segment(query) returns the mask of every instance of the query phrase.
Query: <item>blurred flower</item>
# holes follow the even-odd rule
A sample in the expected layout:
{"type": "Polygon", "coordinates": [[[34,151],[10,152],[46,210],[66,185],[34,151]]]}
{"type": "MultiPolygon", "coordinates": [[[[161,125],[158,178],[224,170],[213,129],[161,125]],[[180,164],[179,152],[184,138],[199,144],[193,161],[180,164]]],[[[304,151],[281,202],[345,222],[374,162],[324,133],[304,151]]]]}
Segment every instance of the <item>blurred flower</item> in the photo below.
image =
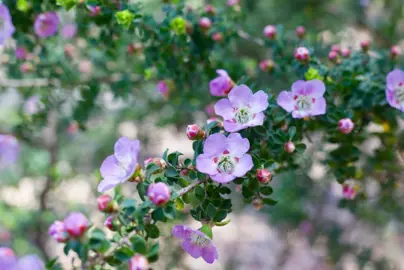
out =
{"type": "Polygon", "coordinates": [[[118,209],[118,205],[116,201],[114,201],[112,197],[106,194],[104,194],[97,198],[97,206],[99,211],[106,213],[112,213],[117,211],[118,209]]]}
{"type": "Polygon", "coordinates": [[[342,51],[342,56],[347,58],[350,57],[351,53],[350,49],[348,48],[344,48],[342,51]]]}
{"type": "Polygon", "coordinates": [[[148,189],[147,194],[152,203],[158,206],[160,206],[166,204],[170,199],[171,191],[169,187],[165,183],[161,182],[157,183],[153,183],[149,185],[148,189]]]}
{"type": "Polygon", "coordinates": [[[201,18],[200,18],[199,22],[199,26],[204,29],[208,29],[210,28],[212,23],[211,24],[211,20],[207,17],[203,17],[201,18]]]}
{"type": "Polygon", "coordinates": [[[329,52],[328,57],[332,62],[337,63],[338,63],[339,57],[338,53],[337,52],[332,50],[332,51],[329,52]]]}
{"type": "Polygon", "coordinates": [[[205,112],[210,116],[214,116],[215,114],[214,105],[212,104],[210,104],[205,107],[205,112]]]}
{"type": "Polygon", "coordinates": [[[64,219],[64,223],[66,231],[68,232],[70,236],[75,237],[75,238],[80,237],[85,233],[89,226],[89,224],[88,220],[82,213],[78,212],[72,212],[64,219]]]}
{"type": "Polygon", "coordinates": [[[239,0],[228,0],[227,3],[228,6],[232,6],[237,5],[239,4],[239,0]]]}
{"type": "Polygon", "coordinates": [[[391,56],[392,58],[396,58],[397,56],[401,54],[401,50],[399,46],[395,45],[393,46],[392,46],[390,50],[391,56]]]}
{"type": "Polygon", "coordinates": [[[299,228],[302,233],[306,235],[311,233],[313,230],[313,226],[310,221],[306,220],[305,220],[300,223],[299,228]]]}
{"type": "Polygon", "coordinates": [[[149,269],[149,263],[146,257],[138,254],[138,255],[133,256],[129,261],[129,269],[127,270],[145,270],[149,269]]]}
{"type": "Polygon", "coordinates": [[[361,41],[360,44],[361,47],[364,52],[367,52],[370,48],[370,41],[368,40],[363,40],[365,41],[361,41]]]}
{"type": "Polygon", "coordinates": [[[33,115],[39,112],[44,109],[44,105],[41,101],[40,96],[36,95],[29,97],[25,102],[23,106],[23,110],[25,114],[29,115],[33,115]]]}
{"type": "Polygon", "coordinates": [[[168,99],[169,92],[169,88],[167,83],[163,80],[160,80],[157,85],[157,89],[159,93],[160,92],[163,95],[165,99],[168,99]]]}
{"type": "Polygon", "coordinates": [[[272,178],[271,172],[270,172],[266,169],[257,169],[257,178],[259,182],[265,184],[270,182],[272,178]]]}
{"type": "Polygon", "coordinates": [[[9,270],[13,269],[13,265],[14,267],[17,261],[17,258],[13,250],[7,247],[0,247],[0,269],[9,270]]]}
{"type": "Polygon", "coordinates": [[[178,16],[171,20],[170,25],[172,31],[178,35],[181,35],[186,33],[186,21],[183,17],[179,16],[178,16]]]}
{"type": "Polygon", "coordinates": [[[269,72],[273,70],[275,65],[274,61],[270,59],[265,59],[267,60],[262,60],[259,65],[261,70],[264,72],[269,72]]]}
{"type": "Polygon", "coordinates": [[[15,55],[17,59],[22,60],[24,60],[26,58],[27,54],[27,50],[23,47],[17,47],[15,51],[15,55]]]}
{"type": "Polygon", "coordinates": [[[265,117],[264,112],[268,106],[268,95],[261,90],[253,94],[251,90],[245,85],[240,85],[232,89],[227,98],[222,99],[217,102],[215,106],[215,110],[216,114],[223,117],[225,130],[229,132],[233,132],[250,127],[262,125],[265,117]]]}
{"type": "Polygon", "coordinates": [[[57,30],[58,32],[59,19],[58,15],[54,12],[48,12],[40,14],[36,17],[34,25],[35,32],[39,37],[46,38],[56,34],[57,30]]]}
{"type": "Polygon", "coordinates": [[[67,133],[71,135],[73,135],[77,133],[79,129],[79,125],[76,121],[72,121],[71,124],[70,122],[67,128],[67,133]]]}
{"type": "Polygon", "coordinates": [[[310,54],[308,49],[304,47],[298,47],[295,51],[295,55],[294,53],[295,58],[299,61],[305,62],[309,60],[310,56],[309,54],[310,54]]]}
{"type": "Polygon", "coordinates": [[[351,119],[347,118],[345,118],[338,121],[338,127],[341,133],[347,134],[351,133],[354,128],[354,124],[351,119]]]}
{"type": "Polygon", "coordinates": [[[208,3],[205,7],[205,12],[209,14],[214,15],[216,12],[216,10],[213,5],[209,4],[208,3]]]}
{"type": "Polygon", "coordinates": [[[5,41],[6,40],[12,37],[13,33],[15,32],[15,28],[12,22],[12,21],[9,10],[6,5],[2,4],[0,4],[0,23],[1,21],[0,28],[0,45],[3,45],[5,41]]]}
{"type": "Polygon", "coordinates": [[[194,259],[201,257],[208,263],[211,264],[218,259],[218,251],[216,247],[208,236],[207,236],[202,232],[198,230],[194,230],[184,225],[174,225],[172,232],[174,236],[183,240],[182,245],[185,251],[191,255],[194,259]]]}
{"type": "Polygon", "coordinates": [[[122,25],[126,28],[130,28],[129,27],[132,23],[133,20],[135,16],[135,14],[128,10],[122,10],[124,11],[119,11],[115,13],[115,16],[119,25],[122,25]]]}
{"type": "Polygon", "coordinates": [[[81,73],[83,73],[87,74],[91,73],[92,69],[92,62],[89,60],[82,60],[79,62],[79,66],[78,68],[81,73]]]}
{"type": "Polygon", "coordinates": [[[20,69],[21,72],[24,73],[32,72],[34,69],[34,67],[32,63],[30,62],[25,62],[21,64],[20,69]]]}
{"type": "Polygon", "coordinates": [[[285,152],[289,153],[293,153],[295,150],[295,146],[293,142],[289,141],[290,142],[285,143],[284,148],[285,152]]]}
{"type": "Polygon", "coordinates": [[[11,269],[13,270],[45,270],[45,266],[41,259],[36,255],[26,255],[18,260],[18,261],[14,268],[11,269]]]}
{"type": "Polygon", "coordinates": [[[77,31],[77,25],[75,24],[67,24],[63,26],[61,31],[64,39],[70,39],[74,37],[76,35],[77,31]]]}
{"type": "Polygon", "coordinates": [[[56,220],[58,221],[54,221],[54,222],[49,228],[48,233],[52,238],[58,242],[65,242],[68,240],[69,236],[65,228],[65,226],[63,222],[56,220]]]}
{"type": "Polygon", "coordinates": [[[331,51],[333,51],[337,53],[338,54],[342,53],[341,52],[341,50],[340,45],[336,44],[335,44],[331,46],[331,51]]]}
{"type": "Polygon", "coordinates": [[[388,102],[391,106],[400,110],[404,113],[404,73],[402,70],[396,69],[388,74],[386,78],[386,98],[388,102]]]}
{"type": "Polygon", "coordinates": [[[250,147],[248,139],[244,138],[243,139],[239,133],[232,133],[227,137],[223,134],[217,133],[209,136],[206,140],[203,147],[203,153],[198,156],[196,160],[196,167],[200,172],[208,174],[213,181],[220,183],[227,183],[234,180],[235,178],[244,176],[253,166],[252,157],[248,154],[246,154],[250,147]]]}
{"type": "Polygon", "coordinates": [[[215,32],[212,36],[212,39],[217,42],[219,42],[223,40],[223,34],[219,32],[215,32]]]}
{"type": "Polygon", "coordinates": [[[360,187],[355,181],[351,180],[346,180],[342,186],[342,193],[344,198],[348,200],[354,200],[357,194],[360,189],[360,187]]]}
{"type": "Polygon", "coordinates": [[[188,125],[186,131],[186,132],[188,139],[193,140],[200,140],[204,138],[205,137],[205,133],[203,129],[201,129],[198,125],[194,124],[192,125],[188,125]]]}
{"type": "Polygon", "coordinates": [[[317,79],[315,80],[306,81],[300,80],[296,81],[292,86],[292,91],[282,91],[279,95],[277,99],[277,104],[281,107],[288,112],[292,112],[292,118],[303,118],[309,116],[313,116],[325,114],[326,110],[326,102],[323,96],[325,92],[325,86],[323,82],[317,79]]]}
{"type": "Polygon", "coordinates": [[[266,37],[270,39],[274,39],[276,37],[277,31],[276,27],[273,25],[269,25],[265,26],[265,27],[263,32],[266,37]]]}
{"type": "Polygon", "coordinates": [[[302,38],[303,38],[306,32],[306,30],[304,26],[298,26],[296,29],[296,36],[301,39],[302,38]]]}
{"type": "Polygon", "coordinates": [[[0,169],[2,169],[8,167],[16,162],[18,158],[19,154],[19,144],[17,140],[14,136],[10,135],[0,134],[0,169]]]}
{"type": "Polygon", "coordinates": [[[216,79],[211,80],[209,85],[210,87],[210,92],[212,96],[226,96],[234,86],[234,83],[225,70],[220,69],[216,70],[216,71],[219,76],[220,77],[214,78],[216,79]]]}
{"type": "Polygon", "coordinates": [[[140,142],[137,140],[131,140],[126,137],[122,137],[115,143],[114,150],[114,154],[107,157],[103,162],[100,169],[103,179],[100,183],[98,187],[98,192],[104,192],[114,187],[119,184],[129,180],[134,174],[137,168],[138,162],[138,156],[140,149],[140,142]]]}
{"type": "Polygon", "coordinates": [[[75,46],[71,44],[66,44],[64,48],[64,53],[67,58],[73,58],[75,56],[76,50],[75,46]]]}
{"type": "Polygon", "coordinates": [[[87,7],[90,12],[90,16],[95,16],[99,15],[101,11],[101,7],[99,6],[95,6],[87,5],[87,7]]]}

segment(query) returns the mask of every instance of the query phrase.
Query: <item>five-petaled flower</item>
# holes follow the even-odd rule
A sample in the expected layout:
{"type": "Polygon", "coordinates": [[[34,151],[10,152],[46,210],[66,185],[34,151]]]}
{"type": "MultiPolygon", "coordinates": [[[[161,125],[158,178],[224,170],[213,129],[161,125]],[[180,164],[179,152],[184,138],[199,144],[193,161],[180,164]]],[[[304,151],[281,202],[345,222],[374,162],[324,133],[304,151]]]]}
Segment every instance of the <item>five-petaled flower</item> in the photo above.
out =
{"type": "Polygon", "coordinates": [[[316,80],[305,81],[301,80],[295,82],[292,86],[292,92],[282,91],[279,95],[277,99],[278,105],[288,112],[292,112],[292,118],[301,118],[325,114],[326,110],[326,102],[323,96],[325,92],[325,84],[321,81],[316,79],[316,80]]]}
{"type": "Polygon", "coordinates": [[[404,113],[404,71],[396,69],[388,74],[386,80],[386,97],[388,102],[391,106],[400,110],[404,113]]]}
{"type": "Polygon", "coordinates": [[[67,216],[65,217],[64,222],[65,229],[68,233],[71,236],[76,238],[80,237],[85,233],[89,226],[89,224],[88,220],[82,213],[78,212],[72,212],[67,216]]]}
{"type": "Polygon", "coordinates": [[[198,230],[194,230],[184,225],[175,225],[172,231],[174,236],[178,238],[183,239],[182,246],[186,252],[190,254],[194,259],[201,257],[208,263],[211,264],[218,259],[218,251],[211,239],[202,232],[198,230]]]}
{"type": "Polygon", "coordinates": [[[2,4],[0,4],[0,45],[4,44],[5,40],[10,39],[14,32],[15,32],[15,28],[12,22],[12,21],[9,10],[6,5],[2,4]]]}
{"type": "Polygon", "coordinates": [[[224,120],[224,129],[229,132],[235,132],[250,127],[262,125],[264,121],[265,116],[263,111],[268,107],[268,95],[261,90],[254,94],[252,92],[246,85],[240,85],[232,89],[227,98],[222,99],[217,102],[215,106],[215,110],[216,114],[222,116],[224,120]]]}
{"type": "Polygon", "coordinates": [[[219,76],[220,77],[214,78],[216,79],[211,80],[209,85],[210,87],[210,92],[212,96],[226,96],[232,89],[235,84],[234,83],[228,74],[225,70],[219,69],[220,70],[216,70],[216,71],[219,76]]]}
{"type": "Polygon", "coordinates": [[[100,169],[101,175],[103,178],[98,187],[98,192],[103,192],[112,188],[119,184],[131,179],[135,172],[137,168],[138,162],[138,154],[140,150],[140,142],[137,140],[131,140],[126,137],[122,137],[115,143],[114,150],[114,154],[107,157],[103,162],[100,169]]]}
{"type": "Polygon", "coordinates": [[[56,12],[47,12],[41,14],[36,17],[34,25],[35,32],[38,36],[42,38],[46,38],[56,34],[60,21],[58,16],[56,12]]]}
{"type": "Polygon", "coordinates": [[[196,160],[196,167],[200,172],[208,174],[212,179],[214,181],[220,183],[227,183],[234,180],[237,177],[242,177],[249,171],[252,169],[253,165],[252,157],[248,154],[246,154],[250,147],[248,139],[244,138],[243,139],[239,133],[232,133],[227,137],[221,133],[217,133],[209,136],[206,140],[203,147],[203,154],[199,155],[196,160]]]}

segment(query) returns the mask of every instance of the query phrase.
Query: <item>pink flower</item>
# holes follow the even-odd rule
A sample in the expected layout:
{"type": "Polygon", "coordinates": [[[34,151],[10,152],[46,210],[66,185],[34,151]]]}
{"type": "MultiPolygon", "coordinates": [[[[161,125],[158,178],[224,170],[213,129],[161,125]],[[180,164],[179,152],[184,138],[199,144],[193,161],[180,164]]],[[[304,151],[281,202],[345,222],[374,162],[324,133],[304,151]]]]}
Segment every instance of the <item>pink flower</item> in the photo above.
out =
{"type": "Polygon", "coordinates": [[[228,0],[227,3],[228,6],[232,6],[237,5],[239,4],[239,0],[228,0]]]}
{"type": "Polygon", "coordinates": [[[0,134],[0,169],[3,169],[9,167],[17,161],[19,154],[20,149],[18,141],[13,135],[0,134]]]}
{"type": "Polygon", "coordinates": [[[47,12],[41,14],[36,17],[34,25],[35,32],[38,36],[42,38],[46,38],[55,35],[58,30],[59,23],[60,23],[58,15],[54,12],[47,12]]]}
{"type": "Polygon", "coordinates": [[[12,22],[12,19],[9,10],[6,5],[0,3],[0,19],[1,23],[0,32],[0,45],[3,45],[6,40],[10,39],[15,31],[15,28],[12,22]]]}
{"type": "Polygon", "coordinates": [[[200,140],[204,138],[205,137],[205,133],[203,129],[201,129],[198,125],[194,124],[192,125],[188,125],[186,131],[188,139],[193,140],[200,140]]]}
{"type": "Polygon", "coordinates": [[[208,29],[210,28],[212,23],[211,24],[211,20],[207,17],[202,17],[199,21],[199,26],[204,29],[208,29]]]}
{"type": "Polygon", "coordinates": [[[216,11],[213,5],[209,4],[208,3],[205,7],[205,12],[209,14],[215,14],[216,12],[216,11]]]}
{"type": "Polygon", "coordinates": [[[402,70],[396,69],[388,74],[386,78],[386,98],[388,102],[391,106],[400,110],[404,113],[404,73],[402,70]]]}
{"type": "Polygon", "coordinates": [[[79,68],[78,68],[81,73],[87,74],[91,73],[92,69],[92,62],[89,60],[81,60],[79,63],[79,68]]]}
{"type": "Polygon", "coordinates": [[[332,44],[331,51],[337,52],[335,53],[339,54],[341,53],[341,49],[339,45],[338,44],[334,44],[333,46],[332,44]]]}
{"type": "Polygon", "coordinates": [[[211,80],[209,85],[210,87],[210,92],[212,96],[225,96],[230,92],[234,85],[233,81],[225,70],[219,69],[220,70],[216,70],[216,71],[219,76],[220,77],[214,78],[216,79],[211,80]]]}
{"type": "Polygon", "coordinates": [[[15,51],[15,55],[17,59],[22,60],[24,60],[26,58],[27,54],[27,50],[23,47],[17,47],[15,51]]]}
{"type": "Polygon", "coordinates": [[[77,133],[79,129],[79,124],[75,121],[74,121],[70,123],[67,128],[67,133],[71,135],[73,135],[77,133]]]}
{"type": "Polygon", "coordinates": [[[14,268],[11,269],[13,270],[45,270],[45,266],[41,259],[36,255],[27,255],[20,258],[14,268]]]}
{"type": "Polygon", "coordinates": [[[69,239],[69,235],[66,230],[63,222],[57,220],[49,227],[48,234],[55,240],[60,243],[65,242],[69,239]]]}
{"type": "Polygon", "coordinates": [[[266,169],[258,169],[257,172],[257,178],[259,182],[265,184],[270,182],[272,177],[271,173],[266,169]]]}
{"type": "Polygon", "coordinates": [[[303,118],[309,116],[313,116],[325,114],[326,110],[326,102],[323,96],[325,92],[325,86],[323,82],[319,80],[314,80],[306,81],[300,80],[295,82],[292,86],[292,91],[282,91],[279,95],[277,99],[278,105],[288,112],[292,112],[292,118],[303,118]]]}
{"type": "Polygon", "coordinates": [[[97,202],[98,210],[105,213],[110,213],[114,212],[118,210],[118,206],[116,202],[116,201],[113,200],[112,197],[106,194],[104,194],[97,198],[97,202]]]}
{"type": "Polygon", "coordinates": [[[28,62],[24,62],[20,67],[20,71],[23,73],[25,73],[32,72],[34,69],[34,67],[32,63],[28,62]]]}
{"type": "Polygon", "coordinates": [[[266,60],[262,60],[259,65],[261,70],[264,72],[267,72],[272,71],[275,65],[273,61],[274,60],[268,59],[266,60]]]}
{"type": "Polygon", "coordinates": [[[351,53],[350,49],[348,48],[344,48],[342,51],[342,56],[347,58],[350,57],[351,53]]]}
{"type": "Polygon", "coordinates": [[[112,231],[114,231],[113,220],[114,222],[114,217],[112,216],[108,216],[104,223],[104,227],[105,226],[112,231]]]}
{"type": "Polygon", "coordinates": [[[88,8],[90,12],[90,16],[95,16],[99,15],[101,11],[101,7],[99,6],[92,6],[88,5],[87,8],[88,8]]]}
{"type": "Polygon", "coordinates": [[[293,142],[290,141],[288,142],[284,145],[284,148],[285,152],[289,153],[293,153],[295,150],[295,146],[293,142]]]}
{"type": "Polygon", "coordinates": [[[64,39],[70,39],[74,37],[76,35],[77,31],[77,25],[75,24],[67,24],[63,26],[61,31],[64,39]]]}
{"type": "Polygon", "coordinates": [[[23,110],[25,114],[29,115],[33,115],[38,113],[39,112],[43,109],[44,109],[44,104],[41,102],[40,97],[41,96],[35,95],[30,97],[25,101],[25,102],[23,106],[23,110]]]}
{"type": "Polygon", "coordinates": [[[273,25],[268,25],[265,27],[263,32],[266,37],[270,39],[274,39],[276,37],[277,31],[276,27],[273,25]]]}
{"type": "Polygon", "coordinates": [[[153,163],[157,164],[160,168],[165,168],[167,165],[165,161],[161,158],[153,158],[151,157],[147,159],[144,162],[144,166],[146,167],[149,163],[153,163]]]}
{"type": "Polygon", "coordinates": [[[393,58],[397,58],[396,57],[401,54],[401,50],[399,46],[395,45],[393,46],[392,46],[390,50],[391,54],[392,59],[393,58]]]}
{"type": "Polygon", "coordinates": [[[183,240],[182,245],[183,249],[194,258],[196,259],[202,256],[202,257],[207,263],[211,264],[218,259],[218,251],[216,247],[213,243],[211,239],[202,232],[198,230],[194,230],[184,225],[174,225],[172,232],[174,236],[183,240]]]}
{"type": "Polygon", "coordinates": [[[253,166],[252,157],[248,154],[246,154],[250,147],[248,139],[244,138],[243,139],[239,133],[232,133],[227,137],[223,134],[217,133],[209,136],[204,143],[203,154],[199,155],[196,160],[196,166],[197,170],[210,176],[213,181],[220,183],[228,183],[238,177],[243,177],[247,172],[251,170],[253,166]]]}
{"type": "Polygon", "coordinates": [[[212,35],[212,39],[217,42],[219,42],[223,40],[223,34],[219,32],[217,32],[212,35]]]}
{"type": "Polygon", "coordinates": [[[0,269],[8,270],[15,269],[13,268],[17,262],[17,258],[13,250],[9,248],[5,247],[0,247],[0,269]]]}
{"type": "Polygon", "coordinates": [[[66,231],[68,232],[70,236],[76,238],[80,237],[85,233],[89,226],[89,223],[87,219],[82,213],[78,212],[72,212],[64,219],[64,223],[66,231]]]}
{"type": "Polygon", "coordinates": [[[127,270],[145,270],[149,269],[149,263],[146,257],[142,255],[134,255],[129,261],[129,269],[127,270]]]}
{"type": "Polygon", "coordinates": [[[359,185],[358,185],[353,181],[347,181],[342,185],[342,189],[343,197],[348,200],[353,200],[356,196],[359,189],[359,185]]]}
{"type": "Polygon", "coordinates": [[[296,36],[300,39],[304,37],[306,30],[304,26],[298,26],[296,29],[296,36]]]}
{"type": "Polygon", "coordinates": [[[148,189],[148,193],[147,193],[149,198],[155,205],[160,206],[166,204],[170,199],[171,191],[168,185],[162,182],[158,182],[160,183],[153,183],[149,185],[148,189]]]}
{"type": "Polygon", "coordinates": [[[364,52],[367,52],[369,50],[370,46],[370,41],[368,40],[363,40],[365,41],[361,41],[360,44],[361,47],[364,52]]]}
{"type": "Polygon", "coordinates": [[[307,48],[303,47],[299,47],[295,50],[295,54],[294,55],[297,60],[300,61],[304,62],[309,60],[310,56],[309,50],[307,48]]]}
{"type": "Polygon", "coordinates": [[[328,57],[332,62],[337,63],[339,62],[339,56],[337,52],[335,51],[330,51],[328,55],[328,57]]]}
{"type": "Polygon", "coordinates": [[[354,124],[351,119],[347,118],[346,118],[339,120],[338,127],[341,133],[347,134],[351,133],[354,128],[354,124]]]}
{"type": "Polygon", "coordinates": [[[157,88],[158,92],[159,92],[163,95],[165,99],[168,99],[169,92],[169,88],[167,84],[164,80],[160,80],[157,85],[157,88]]]}
{"type": "Polygon", "coordinates": [[[224,127],[226,131],[233,132],[250,127],[261,125],[263,124],[265,116],[263,112],[268,106],[268,96],[261,90],[254,94],[252,92],[246,85],[240,85],[232,89],[227,98],[222,99],[217,102],[215,106],[215,110],[216,114],[222,116],[224,120],[224,127]]]}
{"type": "Polygon", "coordinates": [[[214,116],[215,114],[214,105],[212,104],[210,104],[205,107],[205,112],[210,116],[214,116]]]}

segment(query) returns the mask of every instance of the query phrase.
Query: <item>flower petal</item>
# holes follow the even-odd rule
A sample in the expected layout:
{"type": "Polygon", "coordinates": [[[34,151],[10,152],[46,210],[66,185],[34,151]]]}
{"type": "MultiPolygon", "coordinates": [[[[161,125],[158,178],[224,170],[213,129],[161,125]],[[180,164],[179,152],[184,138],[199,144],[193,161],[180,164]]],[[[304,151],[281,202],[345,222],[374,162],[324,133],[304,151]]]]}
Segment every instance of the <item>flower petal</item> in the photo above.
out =
{"type": "Polygon", "coordinates": [[[209,246],[202,249],[202,257],[207,263],[212,264],[217,258],[218,260],[218,252],[216,247],[213,244],[209,246]]]}
{"type": "Polygon", "coordinates": [[[222,116],[224,120],[229,120],[233,118],[234,118],[233,108],[231,103],[229,99],[221,99],[216,103],[214,107],[215,111],[216,114],[222,116]]]}
{"type": "Polygon", "coordinates": [[[228,95],[228,97],[230,101],[233,105],[238,107],[240,106],[244,106],[248,105],[248,103],[252,96],[252,91],[245,85],[241,85],[233,88],[228,95]]]}
{"type": "Polygon", "coordinates": [[[264,120],[265,118],[265,114],[262,112],[255,114],[254,120],[253,118],[252,120],[248,122],[248,126],[250,127],[263,125],[264,120]]]}
{"type": "Polygon", "coordinates": [[[227,121],[225,121],[223,122],[224,128],[227,132],[236,132],[243,129],[248,127],[249,126],[245,124],[241,124],[236,122],[227,121]]]}
{"type": "Polygon", "coordinates": [[[218,164],[214,163],[213,158],[211,155],[206,154],[202,154],[198,156],[196,160],[196,167],[199,172],[205,173],[211,175],[216,174],[217,172],[217,165],[218,164]]]}
{"type": "Polygon", "coordinates": [[[395,108],[400,109],[400,105],[399,105],[395,95],[395,92],[392,90],[386,89],[386,98],[388,102],[391,106],[395,108]]]}
{"type": "Polygon", "coordinates": [[[237,164],[233,173],[233,175],[237,177],[241,177],[245,175],[246,173],[252,169],[253,165],[252,157],[250,155],[246,154],[247,155],[242,156],[237,164]]]}
{"type": "Polygon", "coordinates": [[[184,239],[188,238],[191,235],[192,229],[184,225],[175,225],[172,230],[173,235],[178,238],[184,239]]]}
{"type": "Polygon", "coordinates": [[[114,154],[118,161],[124,164],[137,163],[137,159],[138,153],[140,149],[140,142],[137,140],[133,140],[133,141],[126,137],[122,137],[115,143],[114,148],[114,154]]]}
{"type": "Polygon", "coordinates": [[[115,179],[111,178],[109,179],[105,179],[100,182],[97,189],[99,193],[100,192],[102,193],[104,192],[115,187],[116,186],[121,183],[119,180],[120,179],[115,179]]]}
{"type": "Polygon", "coordinates": [[[301,94],[300,93],[302,90],[303,92],[306,84],[306,81],[302,80],[299,80],[295,82],[292,85],[291,90],[293,91],[291,91],[293,95],[297,94],[301,94]]]}
{"type": "Polygon", "coordinates": [[[103,178],[112,177],[121,178],[125,178],[127,174],[127,171],[121,166],[120,166],[119,162],[114,155],[109,155],[103,162],[100,168],[101,175],[103,178]]]}
{"type": "Polygon", "coordinates": [[[305,89],[306,95],[309,95],[316,98],[321,97],[324,95],[326,88],[325,89],[325,84],[320,80],[314,79],[316,80],[311,80],[306,82],[305,89]]]}
{"type": "Polygon", "coordinates": [[[229,77],[228,73],[224,70],[223,69],[220,69],[216,70],[216,73],[221,76],[229,77]]]}
{"type": "Polygon", "coordinates": [[[322,97],[318,97],[320,98],[316,98],[312,106],[312,108],[310,114],[311,115],[315,116],[316,115],[321,115],[325,114],[326,110],[326,102],[324,98],[322,97]]]}
{"type": "Polygon", "coordinates": [[[207,155],[215,156],[220,153],[224,153],[222,152],[227,149],[225,149],[226,143],[226,136],[222,134],[218,133],[217,133],[210,135],[206,140],[203,148],[204,154],[209,154],[207,155]]]}
{"type": "Polygon", "coordinates": [[[249,102],[250,107],[251,105],[250,112],[255,113],[261,112],[267,109],[268,105],[268,96],[264,91],[260,90],[253,95],[249,102]]]}
{"type": "Polygon", "coordinates": [[[293,111],[292,113],[292,117],[295,118],[303,118],[310,115],[309,112],[310,111],[295,110],[297,111],[293,111]]]}
{"type": "Polygon", "coordinates": [[[210,175],[211,179],[216,182],[221,183],[227,183],[232,181],[237,177],[230,174],[226,173],[219,174],[219,173],[215,175],[210,175]]]}
{"type": "Polygon", "coordinates": [[[200,257],[202,252],[201,248],[193,244],[190,239],[188,239],[183,241],[182,245],[185,251],[191,255],[195,259],[200,257]]]}
{"type": "Polygon", "coordinates": [[[277,104],[281,107],[288,112],[292,112],[294,109],[294,105],[293,94],[290,92],[286,91],[282,91],[279,95],[277,99],[277,104]]]}
{"type": "Polygon", "coordinates": [[[388,73],[388,74],[386,78],[387,86],[390,90],[394,90],[394,86],[395,88],[400,82],[404,83],[404,71],[397,69],[396,69],[388,73]]]}
{"type": "Polygon", "coordinates": [[[250,148],[250,144],[247,138],[242,138],[242,136],[238,133],[231,133],[227,138],[226,145],[226,149],[231,153],[229,154],[235,157],[240,157],[246,153],[249,149],[250,148]]]}

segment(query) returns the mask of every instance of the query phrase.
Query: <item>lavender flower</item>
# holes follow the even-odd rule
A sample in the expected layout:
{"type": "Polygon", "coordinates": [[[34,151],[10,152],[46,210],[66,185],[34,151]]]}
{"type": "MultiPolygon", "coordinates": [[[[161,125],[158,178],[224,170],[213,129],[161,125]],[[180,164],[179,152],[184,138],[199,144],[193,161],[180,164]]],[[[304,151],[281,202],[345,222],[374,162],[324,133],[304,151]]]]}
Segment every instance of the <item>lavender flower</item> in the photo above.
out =
{"type": "Polygon", "coordinates": [[[149,198],[155,205],[160,206],[166,204],[170,199],[171,192],[170,188],[164,183],[161,182],[157,183],[153,183],[149,185],[148,189],[148,193],[147,193],[149,198]]]}
{"type": "Polygon", "coordinates": [[[388,102],[391,106],[400,110],[404,113],[404,72],[401,70],[396,69],[388,74],[386,80],[387,81],[386,86],[386,98],[388,102]]]}
{"type": "Polygon", "coordinates": [[[17,140],[14,136],[10,135],[8,135],[0,134],[0,169],[8,167],[17,161],[19,154],[19,145],[17,140]]]}
{"type": "Polygon", "coordinates": [[[23,106],[23,110],[25,114],[29,115],[33,115],[39,112],[44,108],[44,104],[41,102],[40,97],[40,96],[35,95],[30,97],[25,101],[25,102],[23,106]]]}
{"type": "Polygon", "coordinates": [[[75,24],[67,24],[63,26],[61,31],[64,39],[70,39],[74,37],[76,35],[77,31],[77,25],[75,24]]]}
{"type": "Polygon", "coordinates": [[[261,90],[254,94],[252,92],[246,85],[240,85],[232,89],[228,96],[228,99],[222,99],[217,102],[215,106],[215,110],[216,114],[223,117],[225,130],[229,132],[233,132],[250,127],[262,125],[265,117],[263,112],[268,106],[268,96],[261,90]]]}
{"type": "Polygon", "coordinates": [[[65,226],[63,222],[56,220],[49,228],[48,233],[52,238],[58,242],[64,242],[68,240],[69,236],[69,235],[66,230],[65,226]]]}
{"type": "Polygon", "coordinates": [[[340,119],[338,123],[338,127],[341,133],[347,134],[351,133],[355,126],[353,122],[350,118],[343,118],[345,119],[340,119]]]}
{"type": "Polygon", "coordinates": [[[199,155],[196,160],[196,167],[200,172],[208,174],[213,180],[219,183],[227,183],[233,180],[237,177],[243,177],[253,166],[252,157],[248,154],[246,154],[250,147],[248,139],[244,138],[243,139],[239,133],[232,133],[227,137],[222,134],[217,133],[209,136],[204,143],[203,154],[199,155]]]}
{"type": "Polygon", "coordinates": [[[104,192],[114,187],[119,184],[124,182],[130,179],[133,175],[135,173],[138,162],[138,154],[140,150],[140,142],[137,140],[131,140],[126,137],[122,137],[115,143],[114,150],[114,154],[107,157],[103,162],[100,169],[103,179],[98,187],[98,192],[104,192]]]}
{"type": "Polygon", "coordinates": [[[58,29],[59,21],[60,23],[59,18],[56,12],[47,12],[41,14],[37,16],[34,24],[34,28],[35,32],[38,36],[42,38],[46,38],[55,35],[58,29]]]}
{"type": "Polygon", "coordinates": [[[6,5],[2,4],[0,4],[0,45],[3,45],[5,41],[11,37],[15,31],[15,28],[12,22],[11,16],[10,15],[9,10],[6,5]]]}
{"type": "Polygon", "coordinates": [[[27,55],[27,50],[23,47],[17,47],[15,51],[15,57],[20,60],[22,60],[26,59],[27,55]]]}
{"type": "Polygon", "coordinates": [[[186,252],[190,254],[194,259],[201,257],[208,263],[211,264],[218,259],[218,251],[216,247],[213,243],[210,238],[208,238],[205,234],[198,230],[194,230],[184,225],[175,225],[172,231],[174,236],[178,238],[183,239],[182,246],[186,252]]]}
{"type": "Polygon", "coordinates": [[[169,88],[167,83],[163,80],[160,80],[157,85],[157,89],[159,93],[160,93],[165,97],[163,98],[168,99],[169,92],[169,88]]]}
{"type": "Polygon", "coordinates": [[[17,260],[17,258],[13,250],[7,247],[0,247],[0,269],[6,269],[4,270],[11,269],[12,269],[15,264],[16,264],[17,260]]]}
{"type": "Polygon", "coordinates": [[[323,82],[319,80],[315,80],[305,81],[300,80],[295,82],[292,86],[292,92],[283,91],[278,95],[277,101],[278,105],[288,112],[292,112],[292,118],[303,118],[309,116],[313,116],[325,114],[326,110],[326,102],[323,96],[325,92],[325,86],[323,82]]]}
{"type": "Polygon", "coordinates": [[[14,268],[11,269],[13,270],[45,270],[45,266],[41,259],[36,255],[26,255],[18,260],[18,261],[14,268]]]}
{"type": "Polygon", "coordinates": [[[220,70],[216,70],[216,71],[219,76],[220,77],[214,78],[216,79],[211,80],[209,85],[210,87],[210,92],[212,96],[225,96],[230,92],[234,85],[234,83],[225,70],[219,69],[220,70]]]}
{"type": "Polygon", "coordinates": [[[71,212],[64,220],[64,225],[66,230],[69,234],[71,236],[77,238],[82,236],[88,228],[89,227],[89,223],[87,219],[82,213],[78,212],[71,212]]]}

